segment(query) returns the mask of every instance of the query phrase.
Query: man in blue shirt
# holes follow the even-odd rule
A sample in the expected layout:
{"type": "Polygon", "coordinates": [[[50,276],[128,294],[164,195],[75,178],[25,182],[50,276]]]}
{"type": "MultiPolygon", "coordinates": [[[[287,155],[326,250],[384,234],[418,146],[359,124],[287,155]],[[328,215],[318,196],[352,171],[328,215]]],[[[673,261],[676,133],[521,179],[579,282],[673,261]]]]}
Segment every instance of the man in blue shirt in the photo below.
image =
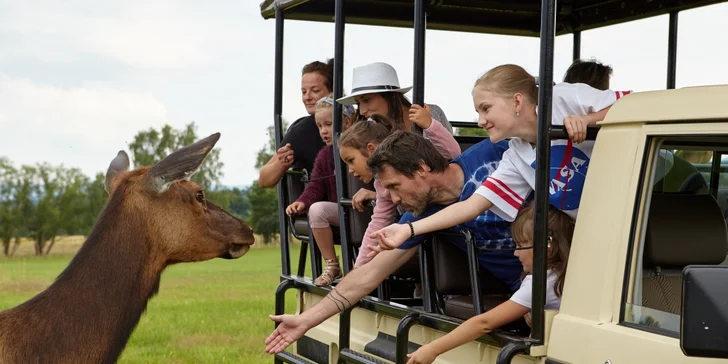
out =
{"type": "MultiPolygon", "coordinates": [[[[368,165],[382,185],[389,190],[393,202],[408,210],[399,221],[400,225],[415,221],[433,214],[451,204],[468,199],[489,175],[496,170],[503,154],[508,148],[508,141],[494,143],[486,139],[472,146],[459,156],[448,163],[435,149],[431,144],[424,142],[421,137],[412,133],[398,132],[393,134],[377,147],[376,152],[368,159],[368,165]]],[[[522,267],[518,259],[513,253],[515,246],[510,233],[510,223],[488,210],[469,221],[456,226],[453,231],[468,229],[475,239],[477,248],[486,248],[478,253],[478,259],[481,266],[508,285],[513,293],[520,287],[522,267]]],[[[441,235],[438,241],[446,241],[453,244],[465,252],[467,247],[463,234],[441,235]]],[[[428,234],[423,234],[407,240],[397,248],[408,250],[421,244],[428,234]]]]}
{"type": "MultiPolygon", "coordinates": [[[[405,214],[400,222],[405,223],[433,213],[450,204],[467,199],[498,165],[503,153],[508,147],[507,140],[495,144],[486,139],[471,147],[452,161],[447,161],[428,140],[417,134],[398,130],[385,139],[376,149],[367,162],[377,178],[390,193],[393,202],[409,212],[405,214]]],[[[425,238],[419,235],[401,245],[398,249],[381,251],[369,262],[348,273],[324,299],[299,315],[269,316],[272,320],[281,323],[265,341],[267,353],[278,353],[302,336],[311,328],[320,324],[337,313],[349,308],[373,290],[388,276],[412,258],[418,249],[413,249],[425,238]]],[[[479,264],[508,285],[514,293],[519,287],[522,267],[518,258],[513,255],[514,244],[510,235],[510,224],[488,211],[457,227],[469,229],[476,239],[478,247],[493,248],[479,253],[479,264]]],[[[466,246],[463,237],[455,237],[445,240],[465,250],[466,246]]]]}

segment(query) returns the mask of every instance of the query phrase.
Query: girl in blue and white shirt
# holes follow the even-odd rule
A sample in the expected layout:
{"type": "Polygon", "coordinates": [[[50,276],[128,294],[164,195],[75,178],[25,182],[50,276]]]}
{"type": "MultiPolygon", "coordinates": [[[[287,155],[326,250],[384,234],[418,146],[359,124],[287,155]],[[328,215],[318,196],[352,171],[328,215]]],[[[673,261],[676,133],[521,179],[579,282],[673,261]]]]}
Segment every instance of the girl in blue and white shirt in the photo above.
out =
{"type": "MultiPolygon", "coordinates": [[[[534,77],[518,65],[502,65],[490,70],[476,82],[472,94],[475,108],[479,115],[478,124],[487,130],[490,138],[494,143],[510,137],[509,147],[495,172],[490,175],[470,198],[450,206],[431,216],[407,225],[393,224],[372,234],[372,238],[380,240],[376,251],[396,248],[410,237],[448,228],[473,219],[484,211],[490,210],[507,221],[513,221],[517,213],[535,186],[535,161],[538,117],[536,111],[538,91],[534,77]]],[[[552,125],[564,125],[568,133],[570,140],[552,140],[551,146],[549,202],[575,219],[594,142],[586,140],[586,128],[602,120],[613,103],[631,91],[599,90],[585,84],[560,83],[553,86],[552,125]]]]}

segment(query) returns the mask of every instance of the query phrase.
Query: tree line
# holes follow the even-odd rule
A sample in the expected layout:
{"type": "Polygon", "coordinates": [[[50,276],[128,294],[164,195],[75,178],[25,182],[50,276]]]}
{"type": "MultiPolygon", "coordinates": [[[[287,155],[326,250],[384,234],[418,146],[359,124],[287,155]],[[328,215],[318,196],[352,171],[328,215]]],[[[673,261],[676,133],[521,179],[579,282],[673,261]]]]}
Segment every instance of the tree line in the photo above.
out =
{"type": "MultiPolygon", "coordinates": [[[[33,241],[36,255],[47,255],[51,250],[58,236],[69,235],[87,235],[92,228],[108,197],[104,187],[104,173],[100,172],[92,177],[86,175],[77,168],[45,163],[16,166],[8,157],[0,157],[0,238],[5,256],[12,256],[23,238],[33,241]]],[[[273,236],[278,233],[277,207],[278,197],[275,189],[261,189],[256,182],[246,188],[220,186],[224,165],[220,160],[220,148],[215,148],[208,156],[198,172],[191,179],[205,189],[207,199],[249,223],[256,233],[263,236],[264,243],[268,244],[273,236]]],[[[193,121],[178,131],[167,124],[158,130],[152,128],[138,132],[129,146],[129,154],[134,167],[155,164],[170,153],[197,140],[196,125],[193,121]]],[[[269,140],[258,153],[256,168],[260,168],[273,153],[275,146],[273,134],[269,132],[269,140]]]]}

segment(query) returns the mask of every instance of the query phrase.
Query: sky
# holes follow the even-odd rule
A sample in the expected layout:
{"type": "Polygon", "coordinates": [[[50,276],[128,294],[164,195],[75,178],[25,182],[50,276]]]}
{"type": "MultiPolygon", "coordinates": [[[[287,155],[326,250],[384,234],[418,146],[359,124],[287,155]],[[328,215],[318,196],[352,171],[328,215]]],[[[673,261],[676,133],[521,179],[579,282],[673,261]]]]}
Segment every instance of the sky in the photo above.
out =
{"type": "MultiPolygon", "coordinates": [[[[44,162],[78,168],[90,176],[104,171],[119,150],[126,150],[136,132],[169,124],[178,129],[194,120],[201,138],[218,131],[223,135],[217,144],[224,164],[222,185],[245,186],[257,179],[256,154],[268,140],[267,129],[273,122],[274,20],[262,20],[258,1],[127,0],[122,2],[26,0],[0,0],[0,128],[4,137],[0,147],[0,157],[7,157],[17,165],[44,162]]],[[[536,76],[539,62],[539,40],[534,38],[438,31],[429,30],[426,35],[425,102],[440,105],[450,120],[473,121],[476,117],[470,93],[474,81],[487,70],[502,63],[517,63],[536,76]]],[[[668,16],[662,16],[583,32],[581,58],[595,58],[614,67],[612,89],[642,91],[666,88],[668,16]]],[[[721,21],[728,18],[728,3],[682,12],[679,16],[677,87],[727,83],[728,35],[721,21]]],[[[398,72],[401,85],[412,85],[413,29],[347,25],[345,39],[344,89],[348,92],[353,67],[379,61],[390,63],[398,72]]],[[[291,122],[306,114],[300,98],[300,71],[304,64],[334,56],[333,23],[286,21],[284,45],[284,118],[291,122]]],[[[557,36],[554,80],[560,80],[571,61],[572,36],[557,36]]]]}

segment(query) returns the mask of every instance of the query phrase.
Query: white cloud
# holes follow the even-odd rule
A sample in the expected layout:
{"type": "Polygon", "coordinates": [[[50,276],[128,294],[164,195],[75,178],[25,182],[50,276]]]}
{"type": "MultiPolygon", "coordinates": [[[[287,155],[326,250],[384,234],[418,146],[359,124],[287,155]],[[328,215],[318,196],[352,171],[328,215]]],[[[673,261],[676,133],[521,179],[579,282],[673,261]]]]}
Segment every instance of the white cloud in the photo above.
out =
{"type": "MultiPolygon", "coordinates": [[[[176,127],[196,120],[200,138],[217,131],[224,134],[217,146],[225,163],[223,184],[246,185],[258,177],[253,165],[257,151],[266,141],[265,128],[272,123],[274,54],[274,21],[261,19],[257,1],[220,0],[211,2],[130,0],[119,2],[80,0],[28,0],[0,2],[0,70],[9,76],[0,79],[0,123],[5,137],[0,152],[17,162],[34,163],[44,160],[82,167],[88,174],[105,169],[110,158],[138,131],[168,123],[176,127]]],[[[487,69],[502,63],[518,63],[534,74],[538,72],[538,39],[452,32],[427,31],[425,100],[440,105],[451,120],[471,120],[475,117],[470,92],[474,80],[487,69]]],[[[665,87],[667,19],[662,17],[584,32],[581,56],[594,56],[614,67],[613,88],[643,90],[665,87]]],[[[681,13],[677,87],[705,83],[726,83],[728,72],[721,62],[726,56],[727,33],[721,31],[721,21],[728,13],[726,4],[681,13]]],[[[349,91],[353,67],[376,61],[390,62],[397,70],[402,84],[412,85],[412,29],[347,25],[344,73],[344,90],[349,91]]],[[[333,56],[333,23],[286,21],[282,114],[291,122],[306,114],[300,100],[300,72],[303,64],[333,56]]],[[[560,80],[571,59],[571,36],[557,38],[554,77],[560,80]]]]}
{"type": "Polygon", "coordinates": [[[88,175],[104,170],[117,151],[126,147],[133,137],[132,131],[161,126],[166,121],[166,108],[150,94],[125,92],[104,88],[63,88],[46,84],[39,84],[27,79],[10,78],[0,73],[0,127],[3,131],[3,141],[0,145],[0,155],[9,156],[15,163],[32,164],[42,161],[69,166],[81,166],[88,175]]]}
{"type": "Polygon", "coordinates": [[[178,69],[206,64],[209,59],[204,47],[213,32],[214,24],[196,15],[192,9],[183,9],[177,4],[167,1],[128,3],[122,9],[85,9],[89,4],[66,5],[43,1],[41,3],[19,2],[9,5],[5,16],[1,17],[0,31],[43,42],[27,42],[20,47],[30,55],[64,61],[78,59],[78,52],[103,55],[133,67],[148,68],[178,69]],[[49,39],[55,40],[50,45],[49,39]]]}

